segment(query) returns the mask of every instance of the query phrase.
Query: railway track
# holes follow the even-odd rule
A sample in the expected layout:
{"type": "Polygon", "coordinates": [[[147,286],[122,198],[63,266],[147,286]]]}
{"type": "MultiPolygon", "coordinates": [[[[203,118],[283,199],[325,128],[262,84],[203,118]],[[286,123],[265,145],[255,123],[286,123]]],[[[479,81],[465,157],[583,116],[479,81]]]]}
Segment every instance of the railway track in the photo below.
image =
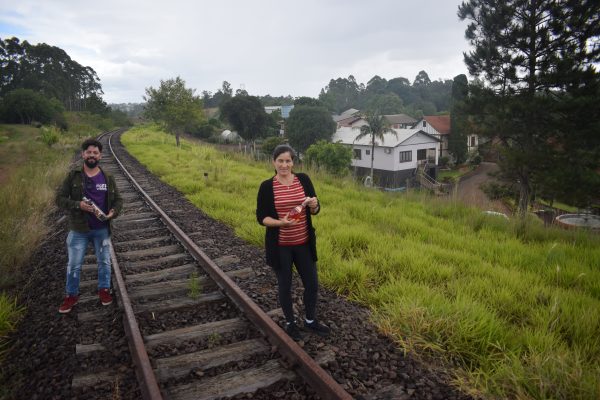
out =
{"type": "MultiPolygon", "coordinates": [[[[351,399],[350,395],[319,366],[334,360],[334,355],[325,348],[313,360],[273,321],[281,312],[275,309],[265,314],[235,283],[252,276],[255,271],[242,265],[237,257],[227,254],[209,258],[202,250],[203,244],[220,239],[203,237],[195,232],[183,232],[152,198],[162,194],[148,186],[143,177],[136,180],[112,151],[111,137],[119,132],[109,132],[100,139],[104,145],[102,167],[114,174],[124,200],[124,210],[115,221],[112,241],[113,289],[117,305],[99,308],[95,296],[83,294],[94,291],[96,283],[96,268],[94,255],[87,255],[82,270],[81,293],[77,316],[82,334],[76,348],[80,372],[72,378],[72,388],[82,399],[104,384],[127,380],[131,372],[124,362],[129,357],[133,360],[138,386],[133,392],[145,399],[213,399],[253,395],[258,390],[263,398],[269,398],[269,387],[277,382],[301,380],[311,387],[316,396],[325,399],[351,399]],[[105,329],[121,322],[121,317],[131,356],[119,354],[123,346],[111,346],[111,331],[105,329]]],[[[114,344],[124,339],[114,337],[114,344]]]]}

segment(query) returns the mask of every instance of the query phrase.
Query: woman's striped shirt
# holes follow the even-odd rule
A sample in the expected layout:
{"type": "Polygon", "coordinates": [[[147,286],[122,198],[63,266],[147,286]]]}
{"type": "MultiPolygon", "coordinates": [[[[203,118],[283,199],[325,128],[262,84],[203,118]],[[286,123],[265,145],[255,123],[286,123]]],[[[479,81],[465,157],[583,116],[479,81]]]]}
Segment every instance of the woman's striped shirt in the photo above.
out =
{"type": "MultiPolygon", "coordinates": [[[[294,175],[292,184],[288,186],[281,184],[274,176],[273,181],[273,189],[275,204],[275,208],[280,219],[284,218],[291,209],[299,205],[305,200],[306,196],[303,188],[298,178],[294,175]]],[[[300,218],[297,224],[291,226],[279,228],[279,245],[284,246],[288,246],[299,245],[307,243],[309,238],[308,235],[306,214],[302,213],[300,218]]]]}

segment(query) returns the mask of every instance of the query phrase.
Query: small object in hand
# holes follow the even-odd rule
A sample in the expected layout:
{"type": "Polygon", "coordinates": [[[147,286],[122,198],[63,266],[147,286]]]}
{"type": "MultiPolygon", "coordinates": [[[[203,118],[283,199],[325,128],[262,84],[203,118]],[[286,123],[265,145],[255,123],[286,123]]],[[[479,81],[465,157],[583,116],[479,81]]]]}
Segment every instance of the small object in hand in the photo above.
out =
{"type": "Polygon", "coordinates": [[[305,197],[307,198],[299,205],[293,208],[287,215],[287,219],[290,220],[299,220],[306,207],[307,204],[310,199],[309,197],[305,197]]]}
{"type": "Polygon", "coordinates": [[[82,199],[85,202],[93,208],[93,212],[97,218],[101,221],[105,221],[108,219],[106,215],[93,201],[88,198],[84,196],[82,199]]]}

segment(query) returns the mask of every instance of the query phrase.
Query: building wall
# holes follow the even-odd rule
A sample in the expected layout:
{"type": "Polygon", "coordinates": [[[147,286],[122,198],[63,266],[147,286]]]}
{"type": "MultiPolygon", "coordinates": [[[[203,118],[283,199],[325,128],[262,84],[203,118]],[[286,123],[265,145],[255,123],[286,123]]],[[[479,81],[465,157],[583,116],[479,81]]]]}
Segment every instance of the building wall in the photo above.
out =
{"type": "MultiPolygon", "coordinates": [[[[432,140],[422,135],[415,135],[406,141],[401,145],[393,148],[387,147],[381,147],[375,146],[374,169],[393,171],[397,171],[411,169],[415,169],[418,163],[417,156],[417,150],[426,149],[433,149],[428,154],[435,153],[435,164],[437,165],[438,159],[437,154],[439,151],[439,143],[432,140]],[[400,162],[400,153],[411,151],[411,161],[400,162]]],[[[371,163],[371,155],[366,153],[371,151],[371,146],[359,145],[354,144],[353,149],[360,149],[361,153],[361,159],[352,159],[352,166],[370,169],[371,163]]]]}
{"type": "MultiPolygon", "coordinates": [[[[375,185],[387,188],[392,188],[407,187],[407,180],[413,180],[415,171],[411,169],[396,171],[389,171],[377,169],[374,169],[374,177],[375,185]]],[[[358,167],[354,167],[354,175],[362,182],[364,178],[370,174],[370,168],[358,167]]]]}
{"type": "Polygon", "coordinates": [[[426,121],[424,119],[420,119],[414,127],[420,129],[429,134],[441,140],[439,150],[438,158],[440,157],[449,156],[448,147],[448,134],[441,134],[426,121]],[[425,126],[423,126],[423,122],[425,122],[425,126]]]}

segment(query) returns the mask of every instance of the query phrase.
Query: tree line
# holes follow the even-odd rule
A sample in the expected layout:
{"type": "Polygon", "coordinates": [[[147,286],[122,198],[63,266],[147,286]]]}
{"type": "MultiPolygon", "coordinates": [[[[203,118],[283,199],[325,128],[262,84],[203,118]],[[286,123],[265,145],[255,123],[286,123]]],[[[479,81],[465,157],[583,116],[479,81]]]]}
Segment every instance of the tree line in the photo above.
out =
{"type": "MultiPolygon", "coordinates": [[[[384,114],[395,114],[404,113],[418,119],[424,115],[433,115],[450,111],[452,87],[453,83],[450,79],[432,81],[426,71],[420,71],[411,83],[409,79],[402,77],[398,77],[388,80],[377,75],[371,78],[366,84],[357,82],[353,75],[343,78],[330,79],[329,83],[322,89],[317,97],[321,105],[331,113],[340,113],[348,109],[353,108],[360,110],[371,109],[378,109],[384,114]]],[[[248,94],[245,90],[239,89],[234,92],[229,82],[224,81],[222,87],[214,92],[203,90],[202,95],[203,105],[208,108],[219,107],[223,102],[236,95],[248,94]]],[[[293,105],[296,99],[289,95],[285,96],[257,96],[264,106],[293,105]]]]}
{"type": "Polygon", "coordinates": [[[0,38],[0,120],[10,123],[31,123],[35,121],[43,123],[54,123],[65,129],[66,127],[63,111],[86,111],[116,120],[122,124],[127,122],[126,116],[112,111],[102,99],[103,93],[99,78],[92,67],[83,66],[74,60],[61,48],[42,43],[34,45],[14,37],[5,39],[0,38]]]}

